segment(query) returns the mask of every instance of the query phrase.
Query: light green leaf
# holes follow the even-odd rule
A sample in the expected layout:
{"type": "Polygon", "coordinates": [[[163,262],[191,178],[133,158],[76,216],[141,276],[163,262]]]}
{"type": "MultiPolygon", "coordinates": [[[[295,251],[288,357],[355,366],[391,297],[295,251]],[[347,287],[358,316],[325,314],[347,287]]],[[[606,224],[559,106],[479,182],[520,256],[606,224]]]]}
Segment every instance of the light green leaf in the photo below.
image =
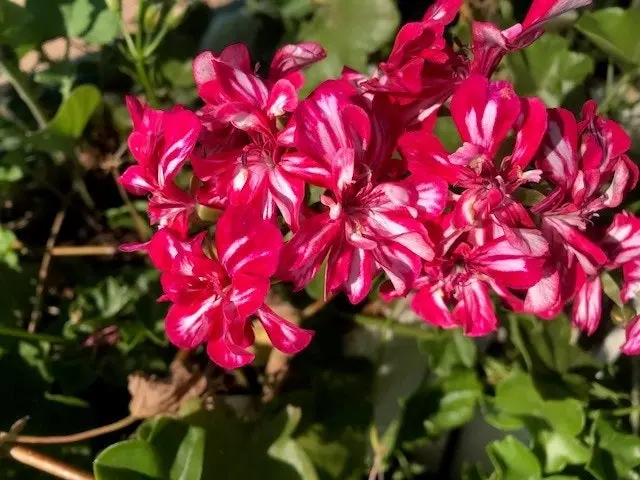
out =
{"type": "Polygon", "coordinates": [[[59,108],[54,117],[49,123],[46,130],[60,136],[75,138],[79,138],[87,124],[100,102],[101,95],[99,90],[94,85],[82,85],[72,90],[70,95],[59,108]]]}
{"type": "Polygon", "coordinates": [[[127,440],[115,444],[108,447],[99,454],[94,461],[94,473],[97,480],[135,480],[166,479],[166,474],[162,470],[161,466],[162,464],[158,454],[150,444],[141,440],[127,440]]]}
{"type": "Polygon", "coordinates": [[[0,262],[5,264],[15,270],[19,270],[18,261],[18,255],[14,249],[17,239],[12,231],[0,226],[0,262]]]}
{"type": "Polygon", "coordinates": [[[279,460],[292,466],[300,476],[301,479],[307,480],[319,480],[314,466],[304,449],[291,437],[297,426],[301,417],[301,413],[300,409],[292,406],[286,406],[287,422],[280,436],[271,446],[267,452],[270,456],[279,460]]]}
{"type": "Polygon", "coordinates": [[[437,436],[444,432],[460,426],[472,419],[475,411],[477,402],[482,394],[482,386],[477,377],[475,372],[471,370],[455,371],[450,376],[446,377],[435,386],[435,393],[439,393],[437,410],[434,415],[429,416],[424,422],[425,428],[430,435],[437,436]]]}
{"type": "Polygon", "coordinates": [[[640,436],[625,433],[611,421],[599,415],[594,423],[594,427],[595,440],[594,445],[599,449],[608,451],[611,455],[616,469],[619,475],[626,475],[626,473],[640,465],[640,436]]]}
{"type": "Polygon", "coordinates": [[[626,10],[618,7],[611,7],[583,14],[579,21],[575,24],[576,28],[606,53],[612,57],[622,68],[637,68],[640,64],[640,28],[640,9],[630,9],[626,10]]]}
{"type": "Polygon", "coordinates": [[[584,427],[585,417],[583,406],[579,401],[571,398],[560,400],[544,400],[536,388],[531,376],[516,369],[512,374],[497,385],[494,403],[495,407],[510,415],[522,418],[533,417],[544,420],[554,429],[567,435],[573,436],[581,432],[584,427]]]}
{"type": "Polygon", "coordinates": [[[201,478],[203,469],[205,446],[205,439],[206,433],[203,428],[196,426],[190,426],[177,451],[169,475],[170,480],[188,480],[201,478]]]}
{"type": "Polygon", "coordinates": [[[312,19],[301,27],[298,37],[302,40],[319,42],[327,49],[327,58],[308,69],[306,74],[307,82],[304,89],[308,91],[325,79],[338,76],[345,65],[362,72],[366,69],[368,56],[379,49],[392,39],[400,19],[396,3],[391,0],[327,0],[319,4],[312,19]]]}
{"type": "Polygon", "coordinates": [[[583,83],[585,78],[593,71],[594,62],[587,54],[570,51],[568,47],[568,41],[560,36],[547,33],[526,49],[513,55],[506,56],[506,60],[518,94],[522,96],[539,96],[548,107],[557,107],[561,105],[565,96],[575,88],[583,83]]]}
{"type": "Polygon", "coordinates": [[[475,364],[477,353],[476,343],[472,339],[465,336],[459,328],[452,330],[435,330],[433,339],[421,340],[419,344],[421,349],[427,356],[429,360],[429,365],[436,375],[443,376],[447,375],[454,369],[460,367],[472,368],[475,364]]]}
{"type": "Polygon", "coordinates": [[[117,13],[105,8],[99,12],[89,29],[82,35],[83,40],[92,45],[104,45],[110,43],[116,39],[120,31],[120,21],[119,16],[117,13]]]}
{"type": "Polygon", "coordinates": [[[70,3],[67,3],[60,6],[60,10],[62,14],[68,38],[69,37],[76,37],[82,34],[90,25],[94,8],[90,0],[75,0],[70,3]]]}
{"type": "Polygon", "coordinates": [[[539,462],[532,452],[514,437],[509,435],[502,440],[493,442],[487,446],[487,452],[493,465],[499,473],[499,480],[536,480],[542,478],[542,471],[539,462]]]}
{"type": "Polygon", "coordinates": [[[558,472],[562,471],[568,464],[573,465],[577,465],[586,464],[590,457],[590,450],[578,438],[557,432],[543,431],[538,436],[538,440],[544,449],[545,457],[545,471],[549,473],[558,472]]]}

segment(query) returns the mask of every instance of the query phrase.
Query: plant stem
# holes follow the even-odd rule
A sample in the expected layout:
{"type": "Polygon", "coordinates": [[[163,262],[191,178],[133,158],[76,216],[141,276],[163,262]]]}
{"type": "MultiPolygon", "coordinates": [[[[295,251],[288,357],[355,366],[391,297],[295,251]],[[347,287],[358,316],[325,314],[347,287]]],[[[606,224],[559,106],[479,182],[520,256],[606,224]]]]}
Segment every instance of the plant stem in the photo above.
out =
{"type": "Polygon", "coordinates": [[[148,103],[152,106],[157,106],[157,99],[149,78],[146,71],[144,63],[144,59],[138,55],[135,60],[135,66],[138,77],[142,85],[146,95],[148,103]]]}
{"type": "Polygon", "coordinates": [[[18,67],[9,61],[7,61],[2,53],[0,53],[0,72],[3,72],[20,97],[28,107],[36,121],[40,129],[45,128],[48,122],[45,114],[37,102],[34,94],[29,88],[27,84],[27,77],[20,71],[18,67]]]}
{"type": "Polygon", "coordinates": [[[631,357],[631,385],[632,385],[630,398],[632,405],[632,409],[629,414],[631,427],[634,434],[638,435],[640,424],[640,362],[638,357],[631,357]]]}
{"type": "Polygon", "coordinates": [[[15,460],[23,464],[64,480],[94,480],[94,477],[90,474],[52,458],[35,451],[19,445],[14,445],[9,450],[9,456],[15,460]]]}
{"type": "Polygon", "coordinates": [[[354,320],[358,323],[365,326],[373,326],[384,329],[388,329],[401,336],[411,337],[419,339],[430,340],[434,339],[436,334],[431,330],[427,330],[415,325],[409,324],[405,324],[394,321],[387,322],[387,319],[374,317],[363,315],[355,315],[354,320]]]}
{"type": "Polygon", "coordinates": [[[63,337],[57,336],[38,333],[30,333],[24,330],[16,328],[4,327],[0,327],[0,336],[9,337],[31,341],[40,341],[52,343],[66,343],[68,340],[63,337]]]}
{"type": "Polygon", "coordinates": [[[622,75],[614,82],[608,86],[604,99],[599,103],[598,109],[601,114],[606,114],[612,108],[613,104],[617,101],[622,89],[638,74],[638,71],[634,70],[625,73],[622,75]]]}
{"type": "Polygon", "coordinates": [[[12,442],[26,444],[63,444],[79,442],[120,430],[135,423],[139,418],[130,415],[122,419],[113,423],[103,426],[74,434],[55,436],[37,436],[19,435],[11,439],[12,442]]]}

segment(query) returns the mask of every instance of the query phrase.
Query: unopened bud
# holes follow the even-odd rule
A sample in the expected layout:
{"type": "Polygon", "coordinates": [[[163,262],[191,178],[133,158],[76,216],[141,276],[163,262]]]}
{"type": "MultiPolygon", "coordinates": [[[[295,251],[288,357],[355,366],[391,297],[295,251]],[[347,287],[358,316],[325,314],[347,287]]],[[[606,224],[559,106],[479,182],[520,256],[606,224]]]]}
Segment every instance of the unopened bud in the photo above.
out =
{"type": "Polygon", "coordinates": [[[166,19],[167,27],[171,28],[175,28],[180,24],[186,13],[188,9],[188,2],[185,0],[178,0],[173,6],[167,15],[166,19]]]}
{"type": "Polygon", "coordinates": [[[122,7],[122,0],[105,0],[107,8],[112,11],[118,13],[121,11],[122,7]]]}
{"type": "Polygon", "coordinates": [[[143,23],[143,27],[146,32],[151,32],[154,30],[160,19],[162,11],[162,5],[155,3],[151,3],[146,9],[144,13],[143,23]]]}

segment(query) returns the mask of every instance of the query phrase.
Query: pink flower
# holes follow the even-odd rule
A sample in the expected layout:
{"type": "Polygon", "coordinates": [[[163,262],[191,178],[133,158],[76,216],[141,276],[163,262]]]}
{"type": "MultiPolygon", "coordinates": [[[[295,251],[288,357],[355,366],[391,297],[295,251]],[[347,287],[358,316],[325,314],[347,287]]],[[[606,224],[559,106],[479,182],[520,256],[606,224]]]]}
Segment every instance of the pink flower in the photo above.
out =
{"type": "Polygon", "coordinates": [[[193,164],[196,175],[205,182],[217,181],[216,191],[226,194],[231,205],[254,205],[264,219],[275,219],[276,207],[282,214],[287,224],[296,229],[299,222],[299,213],[304,195],[304,181],[290,172],[298,167],[289,165],[285,155],[289,150],[286,137],[291,133],[288,129],[280,130],[284,118],[298,106],[297,89],[302,86],[301,68],[324,58],[325,52],[318,44],[308,42],[283,47],[274,55],[268,79],[263,80],[253,73],[248,51],[244,45],[233,45],[227,48],[217,57],[210,52],[201,53],[194,61],[194,74],[200,95],[207,104],[201,116],[211,127],[210,137],[205,139],[205,148],[202,156],[194,159],[193,164]],[[216,147],[224,136],[225,148],[216,147]]]}
{"type": "Polygon", "coordinates": [[[537,99],[520,99],[507,81],[490,82],[483,77],[474,75],[462,83],[453,97],[451,104],[451,114],[464,145],[449,156],[438,142],[425,137],[422,132],[411,132],[405,135],[401,141],[402,148],[409,161],[411,171],[432,170],[453,185],[464,188],[454,208],[454,224],[460,228],[473,225],[480,226],[491,217],[495,222],[504,226],[533,228],[533,224],[522,207],[512,196],[516,189],[524,183],[540,181],[540,170],[525,170],[536,152],[546,128],[546,113],[544,105],[537,99]],[[512,154],[497,159],[498,151],[510,131],[516,136],[512,154]],[[519,224],[513,224],[513,212],[518,218],[519,224]]]}
{"type": "Polygon", "coordinates": [[[510,289],[525,291],[540,281],[542,268],[548,249],[548,245],[537,231],[529,229],[519,231],[519,235],[527,239],[532,248],[530,252],[525,253],[513,246],[505,236],[501,237],[483,244],[477,244],[474,235],[470,232],[464,233],[449,226],[444,232],[440,243],[442,250],[438,251],[435,260],[426,262],[424,266],[424,274],[417,282],[417,290],[411,302],[413,310],[426,321],[434,325],[446,328],[462,327],[465,333],[470,336],[480,336],[493,332],[497,325],[497,319],[489,293],[490,288],[494,290],[501,296],[511,297],[510,289]],[[453,311],[449,311],[449,305],[454,305],[453,311]]]}
{"type": "Polygon", "coordinates": [[[133,97],[127,97],[127,104],[133,123],[133,130],[128,139],[129,148],[138,165],[130,166],[119,179],[122,184],[129,192],[138,195],[150,194],[149,213],[152,223],[157,223],[162,227],[168,227],[185,236],[188,228],[188,219],[195,206],[195,200],[191,195],[177,187],[173,181],[176,175],[187,161],[192,153],[200,131],[200,123],[195,114],[178,106],[168,111],[155,110],[143,105],[133,97]]]}
{"type": "Polygon", "coordinates": [[[629,323],[626,328],[626,340],[624,344],[621,349],[622,352],[627,355],[640,355],[640,315],[636,315],[629,323]]]}
{"type": "Polygon", "coordinates": [[[527,15],[522,24],[516,24],[505,30],[501,30],[494,24],[487,22],[473,22],[472,27],[472,46],[473,60],[470,66],[470,71],[489,77],[493,73],[504,56],[508,53],[512,53],[528,46],[543,34],[542,26],[549,21],[569,11],[589,5],[592,0],[533,0],[527,15]]]}
{"type": "Polygon", "coordinates": [[[250,319],[254,315],[261,322],[275,347],[286,353],[295,353],[307,346],[313,334],[281,318],[264,304],[270,285],[269,277],[275,272],[283,240],[278,229],[270,223],[255,217],[248,209],[232,207],[225,211],[217,223],[215,239],[216,258],[205,254],[206,245],[204,232],[189,240],[183,240],[167,229],[161,230],[154,235],[147,248],[154,264],[162,273],[161,280],[164,292],[163,298],[172,302],[165,321],[166,332],[171,342],[182,349],[192,349],[207,342],[207,352],[212,361],[225,368],[236,368],[252,362],[254,355],[245,349],[253,344],[254,338],[250,319]]]}
{"type": "MultiPolygon", "coordinates": [[[[383,108],[385,104],[371,104],[356,95],[356,90],[344,81],[326,81],[296,111],[296,128],[295,143],[299,151],[297,163],[305,166],[308,180],[327,189],[321,200],[328,210],[308,217],[284,248],[280,269],[281,276],[294,282],[297,289],[308,283],[328,256],[324,295],[329,296],[343,289],[353,304],[362,301],[369,292],[374,277],[380,269],[385,271],[397,292],[406,293],[411,287],[420,270],[421,259],[433,259],[433,252],[426,230],[417,218],[419,209],[430,209],[428,199],[420,196],[413,180],[389,180],[391,156],[397,138],[391,114],[383,108]]],[[[435,192],[433,201],[437,203],[444,193],[435,192]]]]}

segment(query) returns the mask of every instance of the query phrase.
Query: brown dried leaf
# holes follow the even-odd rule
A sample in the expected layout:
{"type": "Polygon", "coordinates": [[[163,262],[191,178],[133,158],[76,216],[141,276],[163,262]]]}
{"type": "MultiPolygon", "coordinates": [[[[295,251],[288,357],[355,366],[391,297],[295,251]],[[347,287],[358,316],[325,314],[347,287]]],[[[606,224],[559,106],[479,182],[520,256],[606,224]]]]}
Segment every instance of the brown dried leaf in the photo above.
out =
{"type": "Polygon", "coordinates": [[[130,414],[138,418],[148,418],[163,414],[176,414],[185,401],[202,396],[208,388],[207,378],[196,368],[188,369],[180,360],[174,360],[170,366],[170,377],[162,379],[140,372],[136,372],[128,377],[128,389],[132,397],[129,406],[130,414]]]}

